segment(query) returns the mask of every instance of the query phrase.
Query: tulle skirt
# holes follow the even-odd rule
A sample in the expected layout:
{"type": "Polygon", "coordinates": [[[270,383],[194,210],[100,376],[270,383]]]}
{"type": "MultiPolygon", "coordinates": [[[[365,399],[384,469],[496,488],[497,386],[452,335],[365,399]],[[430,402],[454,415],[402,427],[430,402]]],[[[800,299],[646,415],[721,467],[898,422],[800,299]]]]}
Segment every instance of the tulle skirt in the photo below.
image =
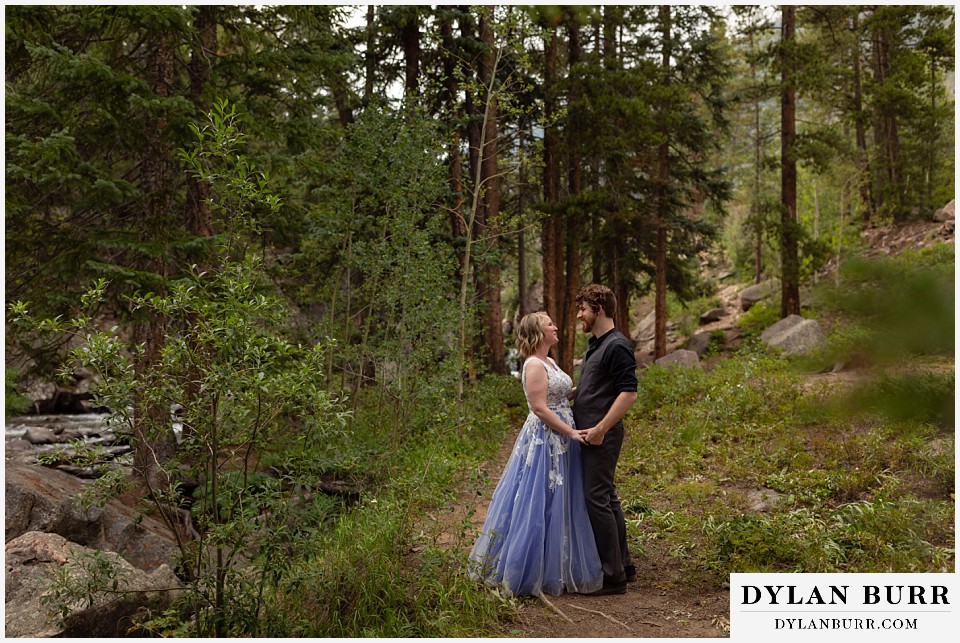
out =
{"type": "MultiPolygon", "coordinates": [[[[492,585],[500,585],[513,595],[558,595],[564,592],[590,592],[602,587],[603,575],[584,498],[580,444],[551,430],[531,412],[527,418],[489,506],[483,529],[470,555],[472,576],[492,585]]],[[[554,409],[563,420],[573,426],[572,414],[567,404],[554,409]]]]}

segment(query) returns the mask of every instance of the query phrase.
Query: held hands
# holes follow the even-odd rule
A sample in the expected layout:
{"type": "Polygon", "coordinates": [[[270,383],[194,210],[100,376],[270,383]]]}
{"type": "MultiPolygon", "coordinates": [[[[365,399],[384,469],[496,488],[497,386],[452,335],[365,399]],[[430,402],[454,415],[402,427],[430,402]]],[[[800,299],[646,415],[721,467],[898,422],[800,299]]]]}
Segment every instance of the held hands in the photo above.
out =
{"type": "Polygon", "coordinates": [[[582,438],[581,442],[584,444],[595,446],[602,444],[605,432],[601,431],[598,427],[594,426],[589,429],[579,430],[578,432],[582,438]]]}
{"type": "Polygon", "coordinates": [[[569,430],[568,437],[573,441],[580,443],[581,445],[586,444],[582,431],[577,431],[576,429],[570,428],[569,430]]]}

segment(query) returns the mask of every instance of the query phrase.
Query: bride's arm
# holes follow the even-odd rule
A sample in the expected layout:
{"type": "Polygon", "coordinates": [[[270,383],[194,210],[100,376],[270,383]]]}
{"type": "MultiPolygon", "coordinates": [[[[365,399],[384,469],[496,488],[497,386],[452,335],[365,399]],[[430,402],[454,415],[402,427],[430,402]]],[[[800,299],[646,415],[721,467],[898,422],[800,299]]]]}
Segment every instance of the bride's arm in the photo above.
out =
{"type": "Polygon", "coordinates": [[[558,433],[580,441],[580,434],[565,422],[552,410],[547,405],[547,396],[548,380],[546,370],[532,360],[525,365],[526,373],[525,378],[527,395],[532,410],[548,427],[558,433]]]}

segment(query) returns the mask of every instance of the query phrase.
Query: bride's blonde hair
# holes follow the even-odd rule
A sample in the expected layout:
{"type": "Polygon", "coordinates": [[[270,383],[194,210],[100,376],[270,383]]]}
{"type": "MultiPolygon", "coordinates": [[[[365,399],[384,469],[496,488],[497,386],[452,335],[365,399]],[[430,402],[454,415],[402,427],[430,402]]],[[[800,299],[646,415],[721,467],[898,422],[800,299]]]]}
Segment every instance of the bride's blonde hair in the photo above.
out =
{"type": "Polygon", "coordinates": [[[546,313],[541,311],[528,314],[521,319],[517,327],[515,343],[521,355],[525,358],[533,355],[542,343],[545,337],[543,327],[549,317],[546,313]]]}

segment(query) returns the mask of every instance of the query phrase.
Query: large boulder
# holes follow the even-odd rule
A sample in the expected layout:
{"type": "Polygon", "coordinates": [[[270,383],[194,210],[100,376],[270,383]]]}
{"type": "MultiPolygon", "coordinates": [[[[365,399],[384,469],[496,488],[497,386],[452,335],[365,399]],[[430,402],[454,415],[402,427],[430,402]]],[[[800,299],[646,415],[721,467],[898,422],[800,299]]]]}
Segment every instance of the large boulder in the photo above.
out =
{"type": "Polygon", "coordinates": [[[721,320],[726,314],[726,310],[723,308],[715,308],[701,314],[700,319],[700,324],[702,325],[721,320]]]}
{"type": "Polygon", "coordinates": [[[26,440],[32,444],[36,445],[53,443],[58,441],[57,435],[50,429],[43,427],[36,426],[27,428],[22,439],[26,440]]]}
{"type": "Polygon", "coordinates": [[[649,312],[633,331],[632,336],[637,345],[641,345],[654,339],[655,329],[655,309],[649,312]]]}
{"type": "Polygon", "coordinates": [[[700,368],[700,362],[699,357],[696,352],[680,349],[672,352],[667,355],[656,360],[654,364],[663,366],[678,365],[691,368],[700,368]]]}
{"type": "Polygon", "coordinates": [[[116,552],[137,568],[149,571],[159,568],[162,564],[171,564],[178,549],[175,541],[166,525],[114,499],[101,508],[93,507],[84,513],[74,499],[84,488],[84,484],[76,478],[61,471],[35,466],[8,462],[5,471],[5,538],[7,542],[27,532],[34,531],[56,533],[78,544],[105,551],[116,552]]]}
{"type": "Polygon", "coordinates": [[[780,283],[778,279],[772,279],[747,287],[739,293],[740,304],[743,311],[746,311],[758,302],[770,297],[779,291],[780,287],[780,283]]]}
{"type": "Polygon", "coordinates": [[[168,566],[163,565],[151,572],[140,571],[114,552],[101,554],[118,573],[118,592],[95,593],[91,604],[84,600],[73,602],[61,622],[44,601],[51,593],[51,583],[65,567],[74,586],[82,586],[91,579],[83,563],[90,560],[95,551],[71,542],[55,533],[28,532],[6,543],[5,551],[5,637],[118,637],[127,635],[134,616],[147,610],[158,611],[168,608],[183,586],[168,566]]]}
{"type": "Polygon", "coordinates": [[[761,341],[768,343],[781,336],[789,332],[805,319],[801,316],[796,314],[792,314],[779,320],[761,333],[761,341]]]}
{"type": "Polygon", "coordinates": [[[794,314],[780,320],[761,333],[761,340],[767,344],[781,349],[788,355],[796,355],[820,348],[826,345],[826,338],[821,330],[818,322],[794,314]]]}
{"type": "Polygon", "coordinates": [[[933,220],[939,222],[945,222],[955,220],[955,200],[951,200],[946,206],[935,211],[933,216],[933,220]]]}
{"type": "Polygon", "coordinates": [[[707,332],[693,334],[687,341],[684,347],[686,350],[695,352],[699,356],[703,356],[711,342],[711,334],[707,332]]]}

